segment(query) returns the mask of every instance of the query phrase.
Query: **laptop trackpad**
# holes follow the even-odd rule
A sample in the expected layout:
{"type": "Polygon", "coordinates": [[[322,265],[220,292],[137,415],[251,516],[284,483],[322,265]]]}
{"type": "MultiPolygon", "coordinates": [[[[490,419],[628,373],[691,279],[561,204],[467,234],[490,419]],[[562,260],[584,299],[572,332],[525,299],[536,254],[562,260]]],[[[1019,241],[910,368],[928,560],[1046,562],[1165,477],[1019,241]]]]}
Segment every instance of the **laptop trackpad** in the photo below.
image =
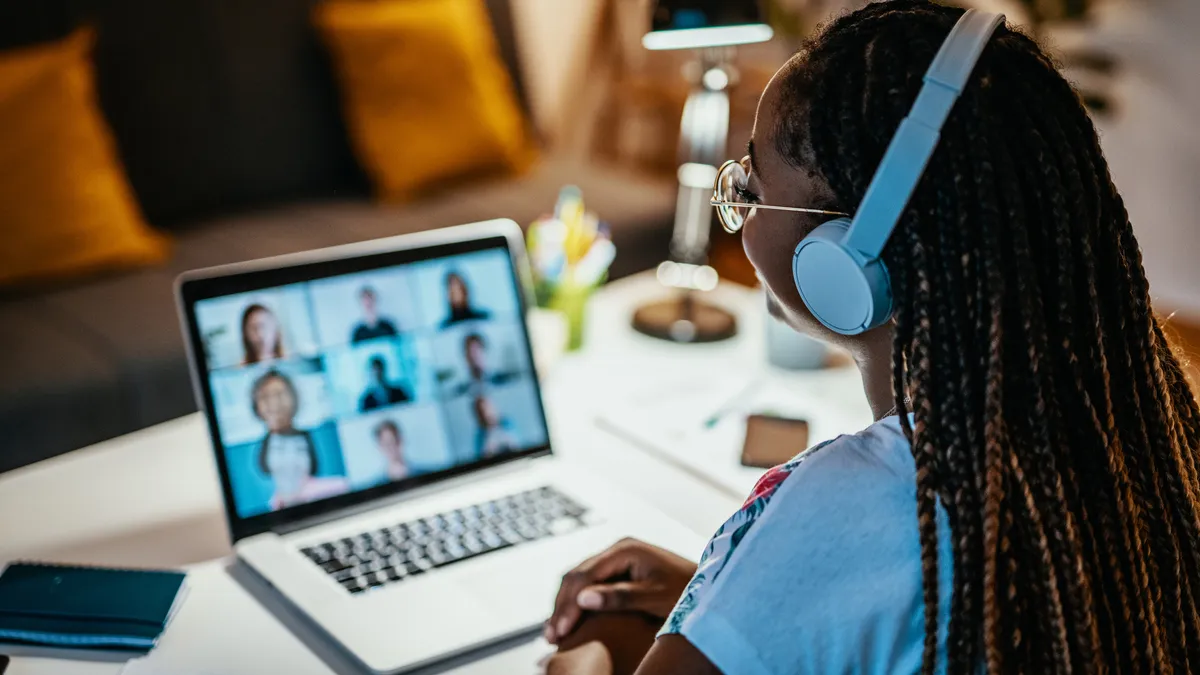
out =
{"type": "Polygon", "coordinates": [[[493,612],[506,618],[506,624],[532,627],[540,624],[550,615],[563,575],[584,560],[596,554],[612,543],[614,535],[606,526],[586,528],[564,536],[546,541],[544,545],[521,546],[507,552],[489,564],[486,575],[474,574],[464,580],[464,585],[474,597],[493,612]]]}
{"type": "Polygon", "coordinates": [[[406,582],[396,585],[393,591],[368,592],[341,606],[346,615],[331,625],[347,629],[335,635],[375,671],[382,671],[394,667],[397,654],[403,654],[409,663],[434,660],[493,637],[496,625],[505,615],[492,612],[460,584],[453,582],[450,574],[440,578],[433,574],[419,583],[406,582]]]}

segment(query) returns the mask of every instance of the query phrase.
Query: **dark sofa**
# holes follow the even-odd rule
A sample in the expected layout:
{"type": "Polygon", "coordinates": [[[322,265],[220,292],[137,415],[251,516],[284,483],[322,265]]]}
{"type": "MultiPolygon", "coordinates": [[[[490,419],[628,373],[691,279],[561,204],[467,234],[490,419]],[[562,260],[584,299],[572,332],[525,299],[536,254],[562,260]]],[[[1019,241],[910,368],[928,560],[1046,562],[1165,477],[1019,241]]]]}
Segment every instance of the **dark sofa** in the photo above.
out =
{"type": "MultiPolygon", "coordinates": [[[[164,266],[35,289],[0,290],[0,473],[21,466],[195,411],[172,295],[173,278],[188,269],[502,216],[526,223],[551,206],[562,183],[580,184],[590,205],[611,223],[620,253],[613,276],[652,266],[666,250],[674,201],[674,188],[665,181],[563,159],[547,149],[537,167],[525,176],[450,186],[402,207],[373,205],[365,179],[348,146],[332,73],[309,22],[313,0],[42,0],[0,5],[0,50],[61,37],[84,22],[99,30],[95,57],[101,105],[115,135],[126,170],[149,221],[175,239],[174,257],[164,266]]],[[[527,108],[508,0],[487,0],[502,52],[527,108]]]]}

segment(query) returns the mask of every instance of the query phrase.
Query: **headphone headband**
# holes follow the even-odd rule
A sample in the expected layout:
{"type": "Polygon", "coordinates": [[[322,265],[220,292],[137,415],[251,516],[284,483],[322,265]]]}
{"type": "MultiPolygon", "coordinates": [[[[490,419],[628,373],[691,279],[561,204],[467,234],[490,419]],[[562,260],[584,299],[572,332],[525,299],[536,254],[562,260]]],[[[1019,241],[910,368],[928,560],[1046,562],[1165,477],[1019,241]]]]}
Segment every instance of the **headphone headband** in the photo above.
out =
{"type": "Polygon", "coordinates": [[[1005,20],[1004,15],[968,9],[957,22],[935,56],[924,78],[924,83],[908,115],[900,124],[854,216],[845,240],[846,246],[862,255],[865,260],[877,259],[894,229],[936,148],[942,128],[953,106],[965,87],[976,64],[993,33],[1005,20]]]}

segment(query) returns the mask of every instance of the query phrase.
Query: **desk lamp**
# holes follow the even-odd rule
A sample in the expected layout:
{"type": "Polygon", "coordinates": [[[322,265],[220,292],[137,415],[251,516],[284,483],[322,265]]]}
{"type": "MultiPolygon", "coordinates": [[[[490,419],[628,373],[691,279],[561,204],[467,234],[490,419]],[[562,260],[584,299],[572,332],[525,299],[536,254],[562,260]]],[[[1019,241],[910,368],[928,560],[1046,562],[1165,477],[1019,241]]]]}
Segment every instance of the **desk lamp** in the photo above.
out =
{"type": "Polygon", "coordinates": [[[680,162],[677,173],[679,188],[669,259],[658,266],[658,279],[663,285],[680,291],[675,297],[646,304],[634,312],[633,328],[647,335],[677,342],[714,342],[736,335],[736,319],[730,312],[700,300],[697,293],[714,289],[718,281],[717,273],[707,262],[712,212],[709,202],[718,168],[725,158],[730,116],[728,89],[734,75],[731,66],[734,46],[767,41],[774,35],[771,27],[764,22],[759,0],[657,0],[654,4],[650,31],[643,36],[642,45],[649,50],[693,50],[697,55],[684,72],[697,73],[683,111],[678,157],[680,162]]]}

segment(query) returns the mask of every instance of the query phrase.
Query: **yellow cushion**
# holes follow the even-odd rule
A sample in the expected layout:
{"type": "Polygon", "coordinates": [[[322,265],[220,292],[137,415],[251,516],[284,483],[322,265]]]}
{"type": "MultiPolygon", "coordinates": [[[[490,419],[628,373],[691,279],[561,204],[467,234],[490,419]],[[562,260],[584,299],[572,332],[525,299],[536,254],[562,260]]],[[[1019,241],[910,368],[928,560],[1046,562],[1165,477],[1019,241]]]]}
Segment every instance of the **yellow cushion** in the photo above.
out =
{"type": "Polygon", "coordinates": [[[62,41],[0,53],[0,185],[0,285],[56,278],[162,261],[167,253],[166,240],[146,226],[118,159],[113,139],[97,105],[90,55],[95,34],[83,28],[62,41]]]}
{"type": "Polygon", "coordinates": [[[529,166],[536,156],[508,74],[498,54],[492,28],[482,0],[331,0],[317,4],[314,13],[315,23],[331,53],[339,82],[353,147],[381,199],[393,201],[408,199],[454,178],[519,171],[529,166]]]}

